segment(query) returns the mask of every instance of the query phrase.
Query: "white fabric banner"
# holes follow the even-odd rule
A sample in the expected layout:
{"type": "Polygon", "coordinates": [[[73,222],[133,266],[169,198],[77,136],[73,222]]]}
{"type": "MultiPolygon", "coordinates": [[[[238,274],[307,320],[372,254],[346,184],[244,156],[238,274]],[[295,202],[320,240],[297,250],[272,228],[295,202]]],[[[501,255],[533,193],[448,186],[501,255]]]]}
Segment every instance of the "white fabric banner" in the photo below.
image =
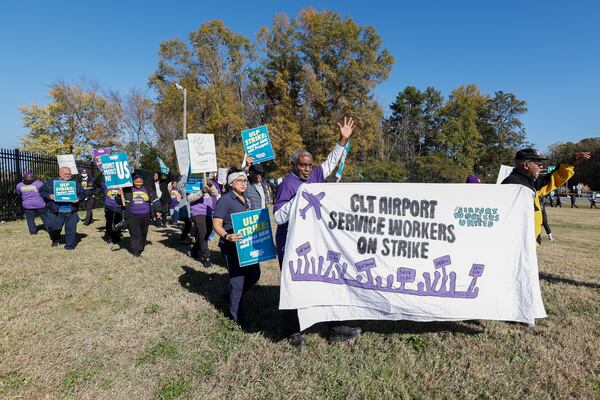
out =
{"type": "Polygon", "coordinates": [[[188,139],[184,140],[175,140],[174,143],[178,165],[179,173],[181,175],[188,175],[189,169],[190,157],[189,159],[190,153],[188,143],[188,139]]]}
{"type": "Polygon", "coordinates": [[[297,309],[302,330],[320,321],[362,319],[411,320],[418,321],[479,319],[517,321],[529,323],[546,316],[540,292],[532,203],[534,194],[530,189],[517,185],[423,184],[326,183],[301,185],[292,204],[281,281],[280,309],[297,309]]]}
{"type": "Polygon", "coordinates": [[[505,178],[509,176],[514,168],[515,167],[505,165],[501,165],[499,171],[497,178],[496,184],[501,184],[501,183],[505,178]]]}
{"type": "Polygon", "coordinates": [[[57,155],[57,160],[59,167],[60,168],[65,167],[69,167],[72,175],[78,175],[78,170],[77,168],[75,159],[73,154],[67,154],[65,155],[57,155]]]}
{"type": "Polygon", "coordinates": [[[191,173],[200,173],[217,171],[217,165],[215,143],[213,134],[197,134],[193,133],[191,134],[187,134],[189,148],[191,173]]]}

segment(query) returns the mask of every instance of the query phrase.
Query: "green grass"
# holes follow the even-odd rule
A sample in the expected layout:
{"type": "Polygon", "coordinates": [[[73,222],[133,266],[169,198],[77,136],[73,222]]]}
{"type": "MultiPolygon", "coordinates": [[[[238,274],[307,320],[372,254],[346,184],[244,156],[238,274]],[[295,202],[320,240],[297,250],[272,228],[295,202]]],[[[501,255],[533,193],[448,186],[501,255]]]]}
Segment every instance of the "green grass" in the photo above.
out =
{"type": "Polygon", "coordinates": [[[0,226],[0,339],[0,398],[175,399],[308,399],[319,398],[342,399],[484,399],[488,398],[517,399],[600,399],[600,211],[587,209],[547,209],[556,241],[545,241],[538,249],[542,292],[548,316],[531,329],[517,324],[489,321],[486,329],[467,323],[360,322],[365,334],[350,342],[328,344],[323,326],[312,327],[306,335],[308,346],[301,350],[290,348],[282,337],[278,310],[279,269],[275,263],[264,263],[260,283],[247,294],[246,311],[250,326],[244,331],[227,319],[223,295],[227,290],[227,274],[213,241],[215,267],[207,269],[184,255],[187,247],[176,243],[176,230],[150,228],[150,244],[140,259],[134,258],[125,250],[113,251],[100,239],[101,220],[88,227],[77,226],[84,237],[74,253],[51,247],[47,235],[28,236],[24,220],[0,226]]]}

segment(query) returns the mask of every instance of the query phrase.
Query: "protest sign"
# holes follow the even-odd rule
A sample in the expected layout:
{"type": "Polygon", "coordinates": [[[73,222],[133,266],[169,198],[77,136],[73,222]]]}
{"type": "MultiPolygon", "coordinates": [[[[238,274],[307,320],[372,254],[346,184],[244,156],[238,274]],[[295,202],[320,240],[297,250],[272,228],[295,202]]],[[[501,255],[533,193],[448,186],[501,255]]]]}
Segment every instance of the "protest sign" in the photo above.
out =
{"type": "Polygon", "coordinates": [[[217,171],[216,152],[215,147],[214,134],[198,134],[194,133],[187,135],[189,148],[189,160],[191,173],[200,173],[217,171]]]}
{"type": "Polygon", "coordinates": [[[182,174],[186,173],[189,169],[189,157],[190,153],[189,151],[188,140],[175,140],[174,143],[176,154],[178,165],[179,173],[182,174]]]}
{"type": "Polygon", "coordinates": [[[187,194],[191,194],[196,193],[200,191],[204,188],[204,182],[203,178],[199,177],[195,177],[188,174],[186,182],[186,187],[185,189],[187,194]]]}
{"type": "Polygon", "coordinates": [[[54,202],[69,202],[73,203],[77,202],[76,183],[75,181],[54,180],[53,185],[54,202]]]}
{"type": "Polygon", "coordinates": [[[539,283],[532,201],[534,194],[528,187],[517,185],[410,184],[303,184],[292,203],[281,280],[280,309],[297,309],[302,330],[319,321],[364,319],[411,320],[417,321],[478,319],[529,322],[546,316],[542,301],[539,283]]]}
{"type": "Polygon", "coordinates": [[[340,162],[340,164],[336,173],[336,177],[338,181],[341,179],[344,167],[345,167],[345,163],[347,156],[347,155],[350,150],[350,142],[348,141],[344,149],[340,162]]]}
{"type": "Polygon", "coordinates": [[[103,173],[106,186],[110,189],[117,188],[128,187],[132,187],[131,170],[128,161],[127,153],[121,152],[121,153],[105,155],[100,156],[103,169],[103,173]]]}
{"type": "Polygon", "coordinates": [[[226,184],[228,168],[218,168],[218,180],[217,178],[218,183],[223,184],[221,185],[226,184]]]}
{"type": "Polygon", "coordinates": [[[253,163],[257,164],[271,160],[273,160],[275,156],[270,139],[267,126],[260,126],[252,129],[245,130],[241,132],[244,149],[245,153],[253,157],[253,163]]]}
{"type": "Polygon", "coordinates": [[[64,155],[57,155],[57,159],[59,167],[59,168],[66,167],[70,168],[71,172],[72,175],[76,175],[79,173],[78,172],[75,159],[73,154],[68,154],[64,155]]]}
{"type": "Polygon", "coordinates": [[[93,152],[93,157],[96,164],[100,171],[102,172],[102,165],[100,159],[102,155],[110,154],[110,149],[108,148],[101,148],[99,149],[94,149],[93,152]]]}
{"type": "Polygon", "coordinates": [[[514,168],[514,167],[503,165],[501,165],[499,171],[497,178],[496,184],[501,184],[501,183],[505,178],[509,176],[514,168]]]}
{"type": "Polygon", "coordinates": [[[160,157],[157,157],[157,161],[159,165],[160,170],[162,174],[167,175],[169,174],[169,169],[160,157]]]}
{"type": "Polygon", "coordinates": [[[236,243],[236,247],[240,265],[242,267],[277,258],[273,241],[273,237],[268,209],[263,209],[253,210],[231,214],[233,228],[234,232],[242,235],[242,240],[236,243]]]}

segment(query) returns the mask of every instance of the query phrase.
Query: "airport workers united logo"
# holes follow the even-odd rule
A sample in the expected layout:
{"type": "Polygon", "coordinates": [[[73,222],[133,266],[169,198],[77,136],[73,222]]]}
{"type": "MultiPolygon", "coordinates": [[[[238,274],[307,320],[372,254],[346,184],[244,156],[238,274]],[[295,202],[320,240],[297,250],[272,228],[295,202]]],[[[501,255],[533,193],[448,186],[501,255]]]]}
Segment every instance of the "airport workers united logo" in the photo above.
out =
{"type": "Polygon", "coordinates": [[[459,226],[464,227],[486,227],[490,228],[499,221],[500,217],[497,208],[481,207],[465,207],[457,206],[454,210],[454,218],[458,220],[459,226]]]}

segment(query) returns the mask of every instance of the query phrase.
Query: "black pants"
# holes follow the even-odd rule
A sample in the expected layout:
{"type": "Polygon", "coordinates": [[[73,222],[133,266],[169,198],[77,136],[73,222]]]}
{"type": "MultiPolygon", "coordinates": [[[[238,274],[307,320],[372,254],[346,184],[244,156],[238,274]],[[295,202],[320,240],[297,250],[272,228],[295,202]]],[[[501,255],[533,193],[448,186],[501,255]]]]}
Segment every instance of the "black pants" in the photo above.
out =
{"type": "Polygon", "coordinates": [[[196,215],[192,217],[195,227],[195,238],[196,240],[192,250],[193,255],[198,257],[202,260],[210,259],[210,251],[208,245],[208,241],[209,237],[212,232],[213,226],[212,217],[204,215],[196,215]]]}
{"type": "Polygon", "coordinates": [[[181,233],[180,240],[182,241],[186,240],[189,235],[190,231],[191,231],[192,223],[189,217],[180,217],[179,220],[184,222],[184,226],[181,233]]]}
{"type": "Polygon", "coordinates": [[[85,202],[86,214],[83,223],[87,225],[91,223],[93,219],[94,199],[94,195],[90,194],[87,198],[85,202]]]}
{"type": "Polygon", "coordinates": [[[255,264],[244,267],[240,267],[237,253],[235,243],[221,239],[219,245],[222,254],[226,262],[229,274],[229,290],[230,288],[229,299],[230,304],[229,309],[231,318],[238,324],[243,324],[245,321],[243,302],[243,295],[253,286],[259,281],[261,275],[259,264],[255,264]]]}
{"type": "Polygon", "coordinates": [[[131,249],[133,254],[141,254],[145,248],[146,240],[147,239],[148,227],[150,223],[150,214],[136,215],[128,213],[127,218],[126,217],[130,236],[131,249]]]}
{"type": "Polygon", "coordinates": [[[74,248],[76,245],[76,226],[79,221],[79,218],[77,212],[63,213],[56,213],[48,212],[48,228],[50,237],[53,242],[59,241],[62,228],[64,224],[65,230],[65,248],[74,248]]]}
{"type": "Polygon", "coordinates": [[[122,209],[114,209],[105,207],[105,217],[106,221],[105,226],[106,232],[106,236],[111,239],[112,243],[119,243],[121,239],[121,232],[113,230],[113,226],[118,223],[122,220],[122,209]]]}
{"type": "Polygon", "coordinates": [[[36,234],[38,230],[37,229],[37,225],[35,221],[36,215],[39,215],[42,220],[45,230],[48,230],[48,211],[44,206],[43,208],[33,209],[24,209],[24,211],[28,227],[29,233],[32,234],[36,234]]]}

